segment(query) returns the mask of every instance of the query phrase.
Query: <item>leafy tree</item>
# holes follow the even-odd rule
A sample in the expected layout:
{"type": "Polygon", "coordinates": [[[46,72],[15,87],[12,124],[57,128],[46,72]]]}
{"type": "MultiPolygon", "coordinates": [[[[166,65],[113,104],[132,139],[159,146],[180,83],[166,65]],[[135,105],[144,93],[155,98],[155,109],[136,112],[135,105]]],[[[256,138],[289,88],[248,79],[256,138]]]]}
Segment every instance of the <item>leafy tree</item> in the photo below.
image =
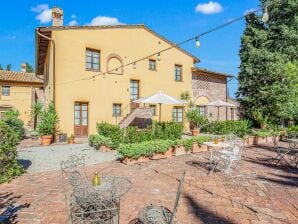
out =
{"type": "Polygon", "coordinates": [[[34,71],[33,67],[27,62],[25,63],[26,65],[26,72],[31,73],[35,72],[34,71]]]}
{"type": "Polygon", "coordinates": [[[10,126],[16,135],[19,141],[23,139],[24,135],[24,122],[19,118],[20,114],[20,112],[16,109],[10,109],[5,112],[3,122],[10,126]]]}
{"type": "Polygon", "coordinates": [[[263,23],[261,15],[251,14],[247,15],[246,20],[246,27],[241,40],[240,56],[241,62],[239,76],[239,89],[237,94],[244,112],[245,117],[255,121],[256,110],[259,117],[268,117],[269,122],[279,123],[294,117],[294,110],[287,110],[286,114],[285,108],[289,108],[293,99],[293,95],[290,90],[290,82],[286,75],[287,67],[284,65],[298,59],[298,21],[295,15],[298,9],[298,4],[297,0],[269,1],[262,0],[261,3],[263,8],[267,7],[269,15],[269,22],[263,23]]]}
{"type": "Polygon", "coordinates": [[[8,71],[11,71],[11,64],[8,64],[6,67],[7,72],[8,71]]]}
{"type": "Polygon", "coordinates": [[[0,65],[0,70],[3,70],[1,63],[0,65]]]}

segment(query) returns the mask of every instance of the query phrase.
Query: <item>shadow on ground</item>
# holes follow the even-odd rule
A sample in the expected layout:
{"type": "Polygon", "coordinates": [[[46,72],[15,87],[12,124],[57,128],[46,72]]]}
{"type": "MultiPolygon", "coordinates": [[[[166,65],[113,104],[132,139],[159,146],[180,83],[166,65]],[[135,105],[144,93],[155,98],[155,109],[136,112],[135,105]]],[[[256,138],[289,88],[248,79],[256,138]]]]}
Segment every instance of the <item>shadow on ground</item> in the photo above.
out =
{"type": "Polygon", "coordinates": [[[16,202],[17,199],[21,198],[21,196],[14,196],[13,193],[5,192],[4,193],[0,193],[0,223],[7,223],[12,224],[17,223],[17,212],[24,208],[27,208],[31,205],[27,203],[19,205],[16,202]]]}
{"type": "Polygon", "coordinates": [[[185,197],[197,218],[198,219],[202,221],[203,223],[222,224],[236,224],[236,223],[221,216],[211,211],[207,208],[203,206],[196,200],[190,195],[186,194],[185,197]]]}
{"type": "Polygon", "coordinates": [[[297,176],[289,175],[282,175],[271,173],[272,176],[276,178],[270,178],[262,176],[258,176],[258,179],[264,181],[266,181],[268,183],[273,183],[279,185],[290,187],[298,187],[298,178],[297,176]]]}

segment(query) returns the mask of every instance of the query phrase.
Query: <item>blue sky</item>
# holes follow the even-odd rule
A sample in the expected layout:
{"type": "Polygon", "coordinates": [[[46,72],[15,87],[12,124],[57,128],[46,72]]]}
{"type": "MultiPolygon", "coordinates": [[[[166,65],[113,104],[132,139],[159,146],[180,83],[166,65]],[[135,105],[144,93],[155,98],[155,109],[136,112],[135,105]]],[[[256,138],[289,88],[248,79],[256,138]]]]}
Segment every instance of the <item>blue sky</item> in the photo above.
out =
{"type": "MultiPolygon", "coordinates": [[[[118,23],[133,24],[143,23],[170,40],[175,42],[179,42],[208,30],[214,27],[244,14],[246,10],[257,8],[259,4],[259,0],[215,0],[211,1],[207,0],[173,0],[169,1],[153,0],[147,1],[125,0],[127,1],[119,0],[110,1],[104,0],[64,1],[52,0],[39,1],[33,0],[12,0],[8,1],[3,1],[1,5],[0,24],[0,64],[4,67],[11,62],[13,70],[20,70],[20,64],[26,61],[34,65],[35,46],[34,39],[34,29],[38,26],[43,26],[50,25],[49,18],[49,11],[52,6],[59,6],[63,8],[64,12],[64,21],[65,25],[70,23],[79,25],[92,24],[118,23]]],[[[201,59],[201,62],[196,66],[208,69],[231,74],[237,75],[240,61],[238,55],[240,43],[240,38],[244,28],[244,20],[223,29],[200,38],[201,48],[196,48],[194,43],[189,43],[181,46],[201,59]]],[[[229,85],[230,96],[234,96],[234,94],[237,90],[237,80],[232,80],[229,85]]]]}

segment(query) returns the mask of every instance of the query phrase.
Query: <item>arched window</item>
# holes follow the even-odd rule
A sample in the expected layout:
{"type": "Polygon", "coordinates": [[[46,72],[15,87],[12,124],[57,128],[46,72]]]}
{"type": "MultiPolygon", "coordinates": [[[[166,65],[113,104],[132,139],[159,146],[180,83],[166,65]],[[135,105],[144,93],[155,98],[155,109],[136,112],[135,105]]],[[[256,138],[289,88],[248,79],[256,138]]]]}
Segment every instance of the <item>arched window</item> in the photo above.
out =
{"type": "Polygon", "coordinates": [[[123,62],[122,58],[118,55],[113,53],[113,54],[108,55],[107,60],[107,71],[110,71],[107,73],[112,74],[123,75],[124,70],[123,67],[123,62]]]}
{"type": "Polygon", "coordinates": [[[194,102],[195,105],[198,110],[199,110],[201,115],[206,116],[207,116],[207,113],[206,104],[210,102],[208,98],[205,96],[200,96],[196,98],[194,102]]]}

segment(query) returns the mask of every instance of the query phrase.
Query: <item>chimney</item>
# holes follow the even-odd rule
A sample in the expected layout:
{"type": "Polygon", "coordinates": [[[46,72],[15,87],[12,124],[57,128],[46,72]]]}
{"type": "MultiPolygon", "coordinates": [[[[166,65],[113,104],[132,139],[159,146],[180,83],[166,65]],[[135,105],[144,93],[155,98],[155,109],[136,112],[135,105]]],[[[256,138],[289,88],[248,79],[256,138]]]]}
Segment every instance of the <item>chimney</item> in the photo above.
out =
{"type": "Polygon", "coordinates": [[[52,26],[63,26],[63,10],[61,8],[54,6],[52,9],[52,26]]]}
{"type": "Polygon", "coordinates": [[[27,71],[27,67],[26,63],[22,63],[21,66],[21,72],[26,72],[27,71]]]}

